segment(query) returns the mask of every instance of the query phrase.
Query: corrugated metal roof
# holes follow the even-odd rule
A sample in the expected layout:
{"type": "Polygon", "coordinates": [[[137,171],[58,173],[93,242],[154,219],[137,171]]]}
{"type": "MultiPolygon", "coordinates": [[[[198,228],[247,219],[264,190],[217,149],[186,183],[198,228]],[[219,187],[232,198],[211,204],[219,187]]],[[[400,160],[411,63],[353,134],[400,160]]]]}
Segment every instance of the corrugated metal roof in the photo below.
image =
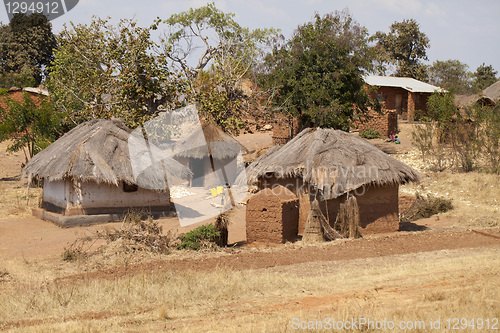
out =
{"type": "Polygon", "coordinates": [[[26,87],[22,89],[24,90],[22,91],[26,91],[30,92],[47,96],[49,96],[49,93],[47,89],[41,88],[26,87]]]}
{"type": "Polygon", "coordinates": [[[435,91],[442,92],[446,91],[443,89],[426,83],[412,78],[400,77],[373,76],[364,76],[364,81],[368,84],[372,86],[380,86],[399,87],[411,92],[420,92],[431,93],[435,91]]]}
{"type": "Polygon", "coordinates": [[[39,87],[38,88],[30,87],[19,88],[15,87],[11,87],[8,91],[9,93],[12,92],[25,91],[37,94],[46,95],[44,96],[49,96],[49,93],[47,89],[39,87]]]}

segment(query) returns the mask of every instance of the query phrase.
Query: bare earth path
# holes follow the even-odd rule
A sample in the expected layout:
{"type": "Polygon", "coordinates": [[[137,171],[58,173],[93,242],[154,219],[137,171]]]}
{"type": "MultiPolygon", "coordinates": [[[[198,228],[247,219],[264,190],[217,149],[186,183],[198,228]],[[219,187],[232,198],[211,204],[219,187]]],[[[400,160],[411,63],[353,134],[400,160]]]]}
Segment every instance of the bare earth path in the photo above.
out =
{"type": "Polygon", "coordinates": [[[72,280],[95,278],[113,279],[119,276],[158,271],[174,271],[193,270],[200,271],[220,269],[241,270],[264,269],[313,262],[325,262],[372,258],[445,250],[473,248],[495,248],[500,249],[500,229],[489,229],[485,232],[465,231],[435,231],[393,234],[394,235],[352,240],[342,240],[319,246],[305,246],[295,245],[271,249],[260,249],[252,251],[228,251],[232,255],[210,256],[200,258],[176,259],[161,261],[102,270],[97,272],[71,276],[64,278],[72,280]]]}

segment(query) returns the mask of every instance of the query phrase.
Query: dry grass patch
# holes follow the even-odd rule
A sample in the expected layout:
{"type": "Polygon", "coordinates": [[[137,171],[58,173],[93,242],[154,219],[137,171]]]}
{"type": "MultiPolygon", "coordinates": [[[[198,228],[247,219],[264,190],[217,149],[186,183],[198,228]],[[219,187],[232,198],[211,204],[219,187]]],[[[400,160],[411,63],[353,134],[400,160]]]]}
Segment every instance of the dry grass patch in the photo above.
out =
{"type": "Polygon", "coordinates": [[[427,173],[420,184],[409,184],[401,187],[401,192],[413,194],[417,192],[447,199],[451,199],[454,209],[441,215],[443,216],[454,216],[459,218],[460,226],[464,227],[479,228],[496,227],[500,226],[500,175],[473,172],[469,173],[457,173],[443,172],[441,173],[427,173]]]}
{"type": "Polygon", "coordinates": [[[27,200],[27,195],[26,184],[19,181],[0,181],[0,218],[12,216],[20,216],[18,217],[30,216],[32,208],[38,207],[42,192],[42,188],[30,188],[29,193],[29,200],[27,200]]]}
{"type": "Polygon", "coordinates": [[[195,331],[240,331],[244,332],[281,331],[292,331],[291,319],[320,320],[326,316],[338,318],[369,317],[376,321],[385,318],[396,320],[419,320],[450,316],[500,317],[500,261],[497,248],[487,249],[444,251],[380,258],[333,262],[299,264],[283,267],[250,271],[233,271],[221,268],[211,272],[166,272],[123,277],[112,280],[88,279],[83,281],[59,283],[26,278],[0,293],[0,328],[24,331],[153,331],[175,330],[180,332],[195,331]]]}

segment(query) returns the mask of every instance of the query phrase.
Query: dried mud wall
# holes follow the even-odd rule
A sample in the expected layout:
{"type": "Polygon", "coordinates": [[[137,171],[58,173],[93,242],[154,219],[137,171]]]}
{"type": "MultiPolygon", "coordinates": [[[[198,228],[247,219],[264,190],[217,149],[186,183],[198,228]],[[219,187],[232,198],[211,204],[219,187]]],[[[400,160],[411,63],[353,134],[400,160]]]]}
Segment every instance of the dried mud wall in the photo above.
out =
{"type": "Polygon", "coordinates": [[[360,211],[360,231],[362,235],[378,233],[384,233],[398,231],[399,229],[399,216],[398,195],[399,185],[391,185],[389,186],[367,186],[364,193],[356,195],[358,204],[360,211]]]}
{"type": "MultiPolygon", "coordinates": [[[[358,203],[360,210],[360,231],[362,234],[383,233],[397,231],[399,228],[399,194],[398,196],[399,186],[394,184],[389,186],[366,186],[353,193],[357,198],[358,203]]],[[[287,179],[277,179],[273,177],[260,182],[260,188],[271,188],[278,185],[284,186],[297,195],[299,203],[299,211],[298,234],[302,236],[307,217],[311,207],[311,202],[315,198],[308,194],[308,189],[300,179],[293,178],[287,179]]],[[[346,194],[337,198],[320,202],[320,208],[332,227],[336,219],[340,206],[346,199],[346,194]]]]}
{"type": "Polygon", "coordinates": [[[281,243],[288,241],[292,241],[296,239],[298,230],[298,200],[294,194],[288,190],[284,190],[282,195],[277,195],[269,189],[265,189],[250,198],[247,204],[246,213],[246,231],[248,243],[258,242],[281,243]]]}

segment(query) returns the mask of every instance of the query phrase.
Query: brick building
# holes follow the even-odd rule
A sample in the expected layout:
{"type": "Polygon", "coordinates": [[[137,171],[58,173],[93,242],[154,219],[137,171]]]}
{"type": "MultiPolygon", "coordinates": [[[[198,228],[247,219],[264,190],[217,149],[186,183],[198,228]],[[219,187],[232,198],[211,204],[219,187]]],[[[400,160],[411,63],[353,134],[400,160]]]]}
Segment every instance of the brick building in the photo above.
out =
{"type": "MultiPolygon", "coordinates": [[[[366,89],[372,100],[378,100],[382,106],[381,112],[370,110],[360,117],[354,124],[360,133],[369,128],[379,131],[381,135],[387,136],[398,133],[398,119],[406,119],[410,121],[414,120],[417,113],[426,115],[427,111],[427,102],[430,95],[435,91],[444,92],[444,90],[440,88],[412,78],[375,76],[365,76],[364,79],[367,85],[366,89]]],[[[278,115],[273,126],[273,144],[283,145],[298,134],[303,129],[307,127],[311,127],[312,124],[301,124],[298,119],[278,115]]]]}
{"type": "MultiPolygon", "coordinates": [[[[7,95],[13,100],[17,102],[22,102],[24,93],[27,92],[39,107],[42,98],[45,98],[49,96],[49,94],[47,90],[43,88],[38,88],[26,87],[24,88],[12,88],[8,90],[7,95]]],[[[7,105],[4,99],[4,96],[0,95],[0,109],[6,109],[7,105]]],[[[0,113],[0,122],[3,118],[3,114],[0,113]]]]}
{"type": "MultiPolygon", "coordinates": [[[[47,90],[43,88],[38,88],[26,87],[24,88],[13,88],[9,89],[7,93],[9,97],[18,102],[22,101],[23,97],[23,93],[26,92],[30,94],[30,95],[35,101],[37,104],[40,99],[41,98],[49,96],[49,94],[47,90]]],[[[6,107],[5,103],[1,97],[0,98],[0,106],[2,107],[6,107]]]]}
{"type": "Polygon", "coordinates": [[[434,92],[445,92],[440,88],[412,78],[398,77],[372,76],[365,76],[364,79],[367,85],[375,89],[369,89],[370,98],[378,100],[382,105],[382,111],[385,113],[392,111],[397,113],[402,119],[413,121],[415,117],[416,112],[423,114],[427,114],[427,102],[430,95],[434,92]]]}

